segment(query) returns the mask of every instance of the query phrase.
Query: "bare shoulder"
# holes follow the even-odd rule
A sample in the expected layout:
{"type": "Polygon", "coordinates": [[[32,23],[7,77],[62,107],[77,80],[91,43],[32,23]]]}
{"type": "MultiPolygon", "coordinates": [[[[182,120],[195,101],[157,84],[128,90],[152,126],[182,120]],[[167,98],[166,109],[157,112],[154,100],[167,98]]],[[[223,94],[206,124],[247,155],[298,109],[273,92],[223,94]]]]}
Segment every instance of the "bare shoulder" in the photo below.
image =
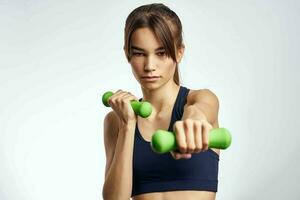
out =
{"type": "Polygon", "coordinates": [[[107,113],[104,119],[104,136],[106,139],[111,138],[117,137],[118,132],[119,128],[119,121],[117,116],[115,112],[113,111],[109,111],[111,112],[107,113]]]}
{"type": "Polygon", "coordinates": [[[188,104],[192,104],[196,102],[197,101],[199,101],[207,103],[214,103],[218,105],[219,101],[217,96],[214,92],[209,89],[203,88],[205,89],[198,89],[196,90],[190,89],[190,91],[187,97],[187,102],[188,104]]]}
{"type": "Polygon", "coordinates": [[[107,113],[104,119],[104,123],[108,123],[115,126],[118,126],[118,117],[116,113],[114,112],[116,111],[109,111],[111,112],[107,113]]]}
{"type": "Polygon", "coordinates": [[[194,106],[200,109],[205,115],[209,123],[214,127],[218,127],[218,118],[219,106],[219,102],[218,98],[215,93],[208,89],[201,89],[197,90],[190,90],[190,91],[187,97],[187,102],[185,106],[186,107],[190,106],[194,106]]]}

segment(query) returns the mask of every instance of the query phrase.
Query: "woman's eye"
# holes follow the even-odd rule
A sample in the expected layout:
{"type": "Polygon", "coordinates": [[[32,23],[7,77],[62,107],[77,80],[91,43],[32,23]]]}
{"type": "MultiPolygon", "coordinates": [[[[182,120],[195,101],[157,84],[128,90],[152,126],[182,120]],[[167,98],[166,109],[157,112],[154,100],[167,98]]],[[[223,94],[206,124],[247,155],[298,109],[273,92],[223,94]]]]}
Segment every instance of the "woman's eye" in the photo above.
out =
{"type": "Polygon", "coordinates": [[[133,55],[136,56],[142,56],[144,54],[142,53],[134,52],[133,55]]]}
{"type": "Polygon", "coordinates": [[[164,56],[165,54],[165,52],[160,52],[156,54],[158,54],[158,56],[164,56]]]}
{"type": "MultiPolygon", "coordinates": [[[[138,57],[146,55],[144,53],[136,52],[131,53],[134,55],[132,56],[138,56],[138,57]]],[[[165,52],[158,52],[157,55],[161,57],[165,56],[165,52]]]]}

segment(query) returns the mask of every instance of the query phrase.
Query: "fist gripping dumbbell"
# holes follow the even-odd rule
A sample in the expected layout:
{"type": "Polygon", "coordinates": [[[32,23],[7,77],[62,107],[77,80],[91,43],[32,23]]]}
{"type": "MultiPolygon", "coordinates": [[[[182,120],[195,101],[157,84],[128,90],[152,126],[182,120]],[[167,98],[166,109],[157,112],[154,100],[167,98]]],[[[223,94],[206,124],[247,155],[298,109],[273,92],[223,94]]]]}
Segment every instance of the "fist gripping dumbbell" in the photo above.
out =
{"type": "MultiPolygon", "coordinates": [[[[160,154],[169,152],[177,149],[177,144],[176,142],[175,133],[167,131],[162,130],[158,130],[152,135],[151,146],[153,151],[160,154]]],[[[208,135],[209,135],[209,148],[212,148],[225,149],[229,147],[231,143],[231,135],[229,131],[227,129],[223,128],[215,128],[210,131],[208,135]]]]}
{"type": "MultiPolygon", "coordinates": [[[[132,102],[131,100],[131,106],[136,114],[144,118],[146,118],[151,115],[152,111],[152,107],[150,103],[145,101],[141,102],[133,100],[132,102]]],[[[106,92],[105,92],[102,97],[102,101],[105,106],[110,107],[109,103],[108,105],[108,100],[114,93],[110,91],[106,92]]]]}

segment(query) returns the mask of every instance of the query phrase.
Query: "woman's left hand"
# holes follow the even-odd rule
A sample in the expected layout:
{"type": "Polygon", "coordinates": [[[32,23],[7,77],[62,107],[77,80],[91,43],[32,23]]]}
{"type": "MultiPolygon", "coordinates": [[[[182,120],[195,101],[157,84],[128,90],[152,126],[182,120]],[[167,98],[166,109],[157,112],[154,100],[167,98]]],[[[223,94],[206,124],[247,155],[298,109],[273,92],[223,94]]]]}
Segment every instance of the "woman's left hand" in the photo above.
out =
{"type": "Polygon", "coordinates": [[[173,157],[173,158],[177,160],[182,158],[187,159],[191,158],[192,154],[193,153],[197,153],[202,152],[208,150],[208,135],[209,131],[213,128],[211,124],[206,120],[205,120],[184,119],[186,120],[180,120],[175,122],[173,126],[173,129],[175,133],[178,149],[178,151],[172,151],[170,152],[173,157]]]}

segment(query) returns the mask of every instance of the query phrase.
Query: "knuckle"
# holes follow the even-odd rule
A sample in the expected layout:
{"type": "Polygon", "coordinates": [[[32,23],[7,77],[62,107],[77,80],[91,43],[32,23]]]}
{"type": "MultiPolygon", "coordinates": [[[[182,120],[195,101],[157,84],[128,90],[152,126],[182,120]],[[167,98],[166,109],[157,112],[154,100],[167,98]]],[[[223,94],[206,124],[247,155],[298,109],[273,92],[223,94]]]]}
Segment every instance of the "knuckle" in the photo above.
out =
{"type": "Polygon", "coordinates": [[[203,147],[203,148],[201,149],[206,150],[208,149],[208,145],[204,146],[203,147]]]}
{"type": "Polygon", "coordinates": [[[188,153],[189,152],[193,152],[195,150],[195,146],[190,146],[188,147],[187,148],[188,153]]]}
{"type": "Polygon", "coordinates": [[[189,118],[185,119],[185,122],[192,122],[193,120],[189,118]]]}
{"type": "Polygon", "coordinates": [[[117,100],[116,98],[116,101],[119,105],[122,101],[122,99],[118,98],[117,100]]]}
{"type": "Polygon", "coordinates": [[[126,103],[127,101],[127,99],[126,98],[122,98],[120,101],[123,103],[126,103]]]}
{"type": "Polygon", "coordinates": [[[187,148],[188,147],[184,145],[180,145],[179,148],[180,152],[186,152],[187,148]]]}
{"type": "Polygon", "coordinates": [[[108,104],[114,104],[115,103],[115,99],[113,98],[109,98],[108,102],[110,103],[108,104]]]}
{"type": "Polygon", "coordinates": [[[193,122],[189,119],[188,119],[184,121],[184,125],[185,129],[188,129],[193,128],[193,122]]]}
{"type": "Polygon", "coordinates": [[[185,120],[185,124],[189,125],[192,124],[193,120],[188,118],[188,119],[185,120]]]}
{"type": "Polygon", "coordinates": [[[183,144],[178,143],[180,144],[177,146],[181,149],[187,149],[187,145],[183,144]]]}
{"type": "Polygon", "coordinates": [[[196,147],[198,150],[202,150],[203,146],[200,142],[196,147]]]}
{"type": "Polygon", "coordinates": [[[196,120],[195,123],[195,125],[200,127],[202,124],[203,123],[199,120],[196,120]]]}
{"type": "Polygon", "coordinates": [[[173,126],[173,128],[179,128],[182,124],[182,122],[180,121],[176,121],[173,126]]]}
{"type": "Polygon", "coordinates": [[[196,147],[195,150],[195,152],[200,152],[202,149],[200,147],[196,147]]]}

